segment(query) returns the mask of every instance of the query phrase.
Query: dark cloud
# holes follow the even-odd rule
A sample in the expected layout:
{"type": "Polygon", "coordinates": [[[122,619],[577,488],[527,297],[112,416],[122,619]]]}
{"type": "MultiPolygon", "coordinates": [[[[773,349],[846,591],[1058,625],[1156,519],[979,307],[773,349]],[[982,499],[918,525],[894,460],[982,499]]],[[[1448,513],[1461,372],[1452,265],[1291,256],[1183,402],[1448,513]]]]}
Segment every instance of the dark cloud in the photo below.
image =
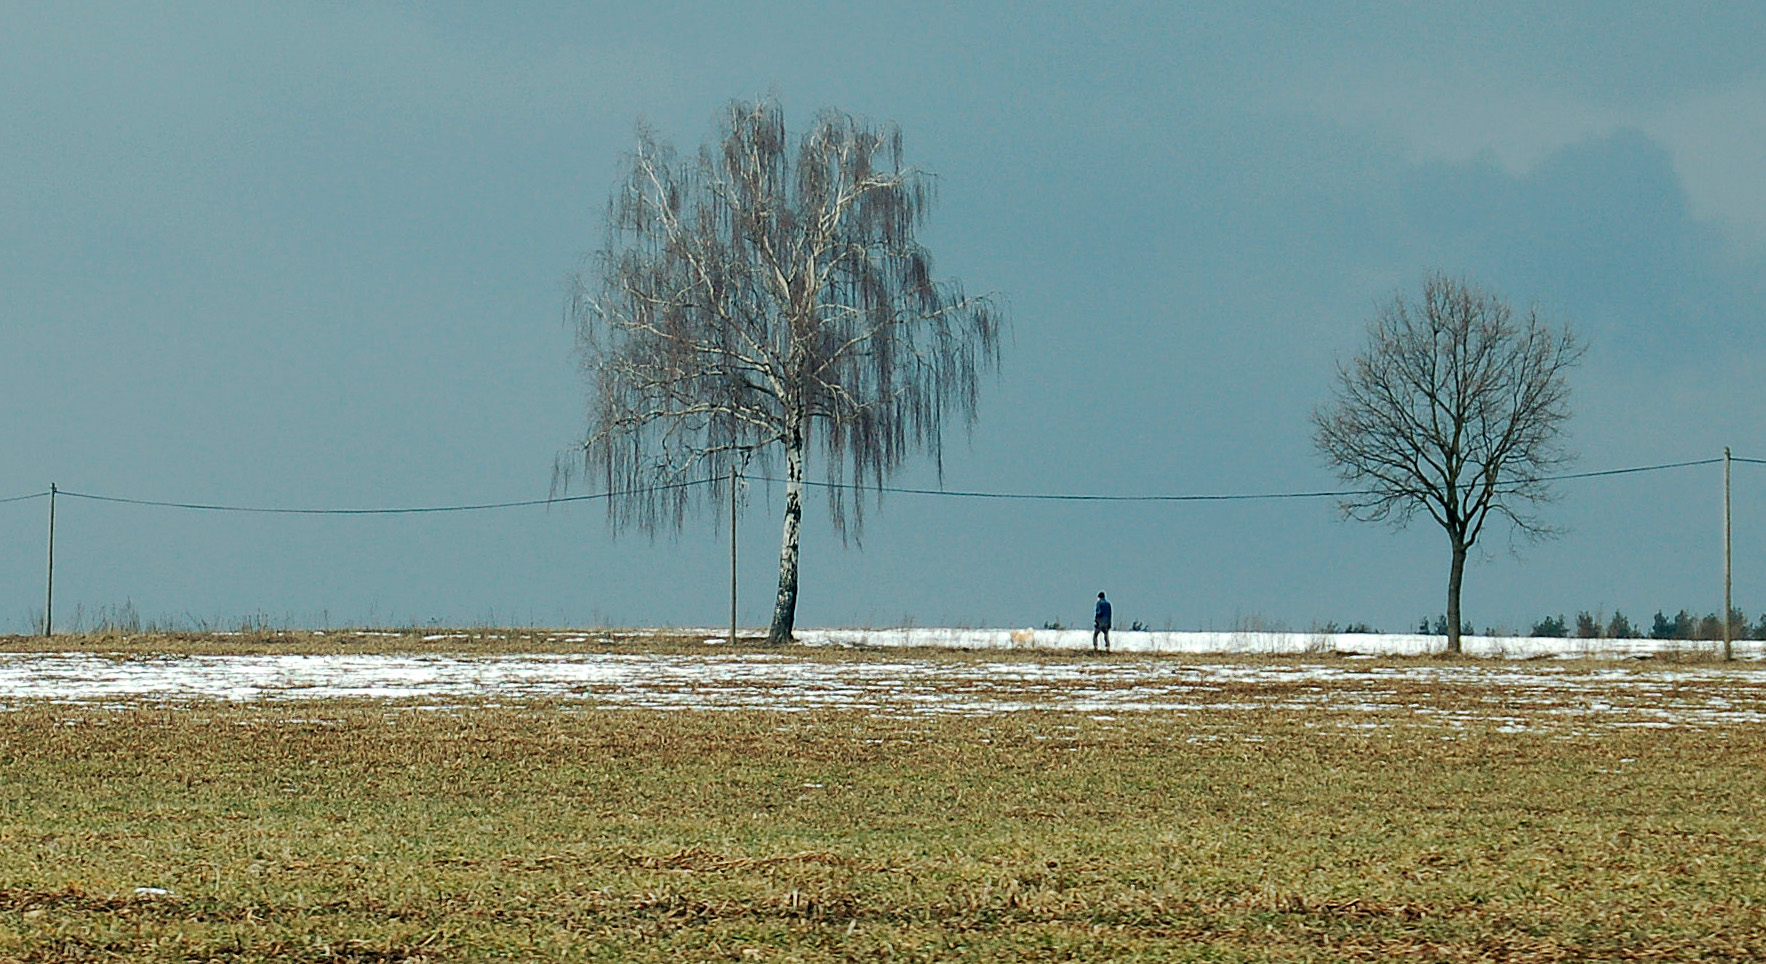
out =
{"type": "Polygon", "coordinates": [[[1491,160],[1427,164],[1407,173],[1400,182],[1406,220],[1419,261],[1499,287],[1520,304],[1535,302],[1557,317],[1567,319],[1621,361],[1678,367],[1696,363],[1714,350],[1757,349],[1766,333],[1759,306],[1744,300],[1724,256],[1723,241],[1709,225],[1696,220],[1667,150],[1641,132],[1626,130],[1562,148],[1524,175],[1510,175],[1491,160]]]}

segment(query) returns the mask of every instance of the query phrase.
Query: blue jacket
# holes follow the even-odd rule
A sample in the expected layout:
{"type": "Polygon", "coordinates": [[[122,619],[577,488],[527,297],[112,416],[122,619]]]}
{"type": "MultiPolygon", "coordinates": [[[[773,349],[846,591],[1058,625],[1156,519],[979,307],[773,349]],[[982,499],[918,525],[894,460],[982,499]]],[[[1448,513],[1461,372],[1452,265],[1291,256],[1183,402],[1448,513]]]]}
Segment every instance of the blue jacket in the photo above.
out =
{"type": "Polygon", "coordinates": [[[1112,607],[1108,600],[1104,598],[1100,598],[1096,603],[1095,612],[1095,621],[1106,623],[1110,621],[1112,613],[1112,607]]]}

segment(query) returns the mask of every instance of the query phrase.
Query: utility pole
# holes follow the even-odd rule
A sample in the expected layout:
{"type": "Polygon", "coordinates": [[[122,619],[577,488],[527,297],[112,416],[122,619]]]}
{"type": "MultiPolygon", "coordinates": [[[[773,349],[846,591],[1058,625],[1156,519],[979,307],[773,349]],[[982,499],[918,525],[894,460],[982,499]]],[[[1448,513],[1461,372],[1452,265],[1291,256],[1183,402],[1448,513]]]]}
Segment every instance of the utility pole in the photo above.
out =
{"type": "Polygon", "coordinates": [[[737,641],[737,507],[738,479],[736,467],[732,466],[730,473],[730,630],[729,642],[733,647],[737,641]]]}
{"type": "Polygon", "coordinates": [[[1726,661],[1733,660],[1732,627],[1732,542],[1731,487],[1730,483],[1731,467],[1731,449],[1725,445],[1724,452],[1724,609],[1722,618],[1723,626],[1723,654],[1726,661]]]}
{"type": "Polygon", "coordinates": [[[44,627],[44,634],[46,638],[53,635],[53,580],[54,556],[55,515],[57,488],[56,484],[52,482],[50,492],[47,560],[46,601],[44,627]]]}

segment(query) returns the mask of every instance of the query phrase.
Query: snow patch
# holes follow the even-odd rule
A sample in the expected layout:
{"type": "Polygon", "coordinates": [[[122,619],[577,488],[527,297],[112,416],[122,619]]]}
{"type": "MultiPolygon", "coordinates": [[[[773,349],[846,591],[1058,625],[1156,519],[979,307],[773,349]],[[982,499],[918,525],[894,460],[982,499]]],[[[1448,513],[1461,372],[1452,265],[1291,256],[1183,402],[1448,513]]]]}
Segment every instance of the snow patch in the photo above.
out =
{"type": "Polygon", "coordinates": [[[119,659],[89,654],[0,654],[0,708],[28,700],[111,707],[210,700],[240,702],[353,698],[398,700],[443,712],[467,704],[555,701],[587,708],[814,710],[845,707],[904,718],[929,713],[985,714],[1031,710],[1083,711],[1100,723],[1126,711],[1192,713],[1272,710],[1301,714],[1351,714],[1389,722],[1406,715],[1436,727],[1496,726],[1516,730],[1595,726],[1727,726],[1766,723],[1766,669],[1757,664],[1686,666],[1626,662],[1590,669],[1553,661],[1529,663],[1486,661],[1384,665],[1350,660],[1306,663],[1205,663],[1147,658],[969,661],[923,659],[805,660],[780,653],[718,654],[371,655],[367,654],[196,656],[119,659]]]}
{"type": "MultiPolygon", "coordinates": [[[[1447,647],[1444,635],[1365,633],[1138,631],[1114,630],[1110,633],[1112,653],[1276,655],[1335,654],[1361,656],[1417,656],[1443,653],[1447,647]]],[[[910,647],[976,650],[997,649],[1091,650],[1092,632],[1088,629],[825,628],[796,630],[798,640],[808,645],[893,648],[910,647]]],[[[1722,650],[1719,641],[1468,636],[1461,638],[1465,656],[1518,659],[1601,657],[1645,657],[1674,654],[1715,654],[1722,650]]],[[[1732,643],[1735,656],[1746,659],[1766,659],[1766,641],[1742,640],[1732,643]]]]}

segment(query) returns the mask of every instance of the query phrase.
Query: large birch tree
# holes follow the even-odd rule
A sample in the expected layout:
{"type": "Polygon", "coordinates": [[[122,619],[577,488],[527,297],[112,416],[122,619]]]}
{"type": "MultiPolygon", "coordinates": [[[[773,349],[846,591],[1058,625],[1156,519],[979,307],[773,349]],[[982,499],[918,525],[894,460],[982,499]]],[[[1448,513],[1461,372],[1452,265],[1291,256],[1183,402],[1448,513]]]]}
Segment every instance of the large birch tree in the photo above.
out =
{"type": "Polygon", "coordinates": [[[1421,510],[1443,528],[1451,549],[1445,613],[1448,652],[1461,651],[1461,593],[1467,556],[1493,518],[1503,520],[1524,537],[1545,537],[1555,532],[1532,510],[1551,499],[1550,474],[1574,458],[1562,445],[1562,430],[1571,413],[1566,371],[1580,360],[1584,347],[1566,328],[1554,330],[1531,311],[1520,318],[1502,298],[1463,281],[1437,274],[1426,278],[1420,301],[1396,294],[1368,323],[1366,348],[1338,369],[1334,398],[1313,412],[1316,447],[1346,482],[1363,488],[1340,503],[1345,516],[1404,525],[1421,510]]]}
{"type": "Polygon", "coordinates": [[[934,280],[931,256],[916,238],[935,199],[933,177],[905,163],[900,128],[825,109],[794,141],[776,101],[728,104],[715,138],[685,157],[642,126],[608,205],[605,243],[575,276],[567,308],[576,327],[589,395],[589,423],[580,464],[614,494],[608,509],[616,527],[679,528],[693,510],[735,495],[715,482],[742,468],[784,466],[784,505],[778,587],[768,638],[778,643],[792,639],[799,592],[799,551],[808,461],[820,458],[834,524],[842,536],[862,532],[863,500],[912,455],[927,454],[941,468],[946,419],[972,425],[981,378],[998,365],[1002,315],[988,298],[967,296],[958,282],[934,280]]]}

